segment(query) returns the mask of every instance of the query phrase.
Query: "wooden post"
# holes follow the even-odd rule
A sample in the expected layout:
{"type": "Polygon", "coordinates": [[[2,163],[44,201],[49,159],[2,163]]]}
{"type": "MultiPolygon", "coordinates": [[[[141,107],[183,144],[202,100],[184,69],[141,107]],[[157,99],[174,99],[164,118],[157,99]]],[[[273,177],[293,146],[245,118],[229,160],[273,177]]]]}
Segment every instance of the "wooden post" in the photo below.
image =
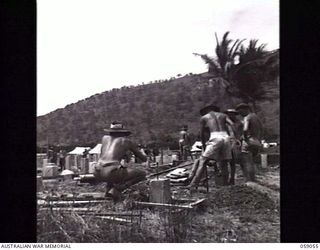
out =
{"type": "Polygon", "coordinates": [[[159,179],[158,172],[159,174],[159,164],[160,163],[156,162],[156,169],[157,179],[159,179]]]}
{"type": "Polygon", "coordinates": [[[160,164],[163,165],[163,150],[161,147],[160,152],[160,164]]]}
{"type": "Polygon", "coordinates": [[[74,166],[78,167],[77,160],[77,155],[75,153],[74,158],[74,166]]]}
{"type": "Polygon", "coordinates": [[[70,170],[71,168],[70,155],[67,155],[65,158],[65,169],[66,169],[70,170]]]}
{"type": "Polygon", "coordinates": [[[268,166],[268,154],[261,154],[261,167],[263,168],[267,168],[268,166]]]}

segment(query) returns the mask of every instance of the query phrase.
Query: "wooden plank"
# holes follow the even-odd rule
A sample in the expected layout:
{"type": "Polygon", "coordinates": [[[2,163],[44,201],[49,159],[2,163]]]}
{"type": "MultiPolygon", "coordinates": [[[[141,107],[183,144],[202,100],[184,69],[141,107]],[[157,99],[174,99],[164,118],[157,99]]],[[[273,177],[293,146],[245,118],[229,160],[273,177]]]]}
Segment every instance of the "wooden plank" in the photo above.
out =
{"type": "Polygon", "coordinates": [[[43,207],[38,209],[40,211],[50,210],[57,211],[65,211],[69,212],[67,211],[73,212],[71,211],[76,212],[92,212],[90,211],[94,212],[95,211],[91,209],[93,208],[63,208],[57,207],[49,208],[47,207],[43,207]]]}
{"type": "Polygon", "coordinates": [[[112,221],[120,222],[123,223],[123,222],[126,223],[131,223],[131,221],[126,219],[119,218],[107,216],[93,216],[100,219],[104,219],[112,221]]]}
{"type": "Polygon", "coordinates": [[[172,201],[174,202],[181,203],[190,203],[198,201],[194,199],[184,198],[174,199],[173,197],[172,201]]]}
{"type": "Polygon", "coordinates": [[[175,166],[177,167],[170,168],[166,170],[161,171],[157,173],[151,174],[148,176],[146,177],[149,178],[165,173],[169,172],[176,169],[186,167],[194,164],[192,163],[194,162],[187,164],[180,166],[182,165],[175,166]]]}
{"type": "Polygon", "coordinates": [[[96,204],[100,204],[108,202],[110,200],[100,200],[82,201],[49,201],[49,202],[42,200],[38,200],[38,205],[49,206],[64,206],[81,205],[96,204]]]}
{"type": "Polygon", "coordinates": [[[140,206],[148,206],[155,207],[172,208],[179,208],[188,209],[192,209],[193,207],[189,205],[183,205],[167,204],[159,203],[143,202],[133,202],[133,204],[140,206]]]}
{"type": "Polygon", "coordinates": [[[208,199],[204,198],[199,200],[198,200],[189,204],[190,206],[194,207],[202,203],[208,199]]]}
{"type": "Polygon", "coordinates": [[[74,212],[80,215],[81,214],[89,215],[110,216],[115,216],[134,217],[138,217],[143,216],[139,214],[123,213],[105,213],[97,212],[89,208],[56,208],[58,207],[52,208],[48,208],[48,207],[46,208],[40,208],[39,211],[55,211],[63,213],[70,213],[74,212]]]}

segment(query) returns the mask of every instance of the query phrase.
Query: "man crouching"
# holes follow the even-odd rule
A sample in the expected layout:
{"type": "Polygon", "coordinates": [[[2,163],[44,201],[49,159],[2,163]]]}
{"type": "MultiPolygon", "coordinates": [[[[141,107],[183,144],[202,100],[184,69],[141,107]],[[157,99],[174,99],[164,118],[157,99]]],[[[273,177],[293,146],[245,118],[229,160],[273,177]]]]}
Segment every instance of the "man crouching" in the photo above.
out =
{"type": "Polygon", "coordinates": [[[121,192],[132,185],[146,179],[146,173],[142,170],[132,168],[123,166],[121,162],[127,155],[128,152],[132,152],[135,156],[145,162],[147,161],[147,156],[140,151],[137,146],[127,137],[132,133],[128,130],[125,130],[120,122],[113,122],[110,127],[110,129],[103,129],[107,134],[103,136],[100,157],[95,167],[94,176],[100,181],[107,182],[106,191],[106,196],[111,196],[115,201],[119,200],[121,192]]]}

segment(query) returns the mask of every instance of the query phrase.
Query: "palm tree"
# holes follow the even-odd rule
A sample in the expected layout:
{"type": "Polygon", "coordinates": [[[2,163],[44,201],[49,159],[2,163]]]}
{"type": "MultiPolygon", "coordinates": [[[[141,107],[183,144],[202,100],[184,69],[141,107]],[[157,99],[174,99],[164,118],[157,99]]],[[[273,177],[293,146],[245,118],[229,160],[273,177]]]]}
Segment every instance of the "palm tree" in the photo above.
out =
{"type": "Polygon", "coordinates": [[[267,52],[265,49],[266,45],[267,44],[261,44],[258,48],[257,46],[258,40],[256,39],[251,39],[249,42],[249,43],[248,47],[245,47],[242,45],[239,51],[239,64],[243,64],[248,62],[251,61],[262,58],[267,52]]]}
{"type": "Polygon", "coordinates": [[[262,44],[258,46],[258,39],[251,39],[247,47],[243,46],[242,44],[245,39],[241,40],[238,39],[234,41],[228,38],[229,32],[226,32],[223,36],[220,42],[215,32],[216,44],[215,57],[211,57],[206,54],[200,54],[194,53],[194,55],[201,57],[204,62],[208,65],[208,72],[213,74],[216,77],[221,77],[225,80],[226,86],[226,91],[231,95],[239,97],[247,102],[251,102],[254,107],[256,101],[261,100],[272,99],[275,95],[269,91],[266,82],[273,81],[278,77],[279,62],[278,55],[278,50],[269,52],[265,50],[266,44],[262,44]],[[238,55],[239,59],[239,63],[235,64],[235,59],[238,55]]]}
{"type": "Polygon", "coordinates": [[[277,97],[278,93],[274,93],[274,91],[270,91],[267,82],[274,81],[278,79],[279,73],[279,50],[272,51],[268,51],[260,50],[254,53],[252,47],[246,55],[246,53],[242,55],[242,61],[240,56],[240,62],[233,70],[232,78],[232,82],[235,83],[238,90],[238,96],[253,104],[254,107],[257,100],[271,100],[277,97]]]}
{"type": "Polygon", "coordinates": [[[245,39],[240,40],[238,39],[233,42],[233,40],[228,38],[229,32],[228,30],[223,36],[220,42],[217,35],[215,32],[216,43],[215,54],[214,58],[207,56],[209,55],[203,54],[193,53],[194,55],[199,56],[203,59],[206,64],[208,64],[208,73],[212,73],[225,79],[229,80],[230,73],[234,64],[235,58],[239,53],[239,49],[242,43],[245,39]]]}

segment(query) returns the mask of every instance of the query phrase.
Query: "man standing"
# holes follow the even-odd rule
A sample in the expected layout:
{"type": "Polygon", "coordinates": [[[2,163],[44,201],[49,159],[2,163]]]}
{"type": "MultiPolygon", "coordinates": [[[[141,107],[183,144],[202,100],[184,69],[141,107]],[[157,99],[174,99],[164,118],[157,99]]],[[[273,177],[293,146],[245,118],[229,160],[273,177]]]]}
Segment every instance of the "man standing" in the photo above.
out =
{"type": "Polygon", "coordinates": [[[241,149],[241,166],[243,170],[245,177],[246,181],[255,181],[255,172],[256,172],[253,160],[253,158],[258,154],[261,147],[261,142],[263,130],[262,124],[259,118],[256,114],[252,112],[248,104],[242,103],[236,107],[236,111],[238,111],[241,116],[244,117],[243,124],[243,135],[241,149]]]}
{"type": "Polygon", "coordinates": [[[64,150],[60,150],[59,153],[59,163],[60,169],[62,172],[65,168],[65,154],[64,150]]]}
{"type": "Polygon", "coordinates": [[[122,191],[132,185],[145,179],[146,173],[142,170],[126,167],[121,164],[121,161],[125,158],[128,151],[133,153],[138,158],[144,162],[147,161],[147,156],[140,151],[137,146],[127,137],[132,133],[129,131],[124,129],[122,124],[118,122],[113,122],[109,129],[104,130],[107,134],[102,138],[101,155],[96,165],[94,175],[98,180],[107,182],[106,195],[112,197],[116,202],[120,197],[121,191],[122,191]]]}
{"type": "Polygon", "coordinates": [[[190,151],[191,145],[190,137],[188,131],[187,133],[188,127],[186,124],[179,133],[180,137],[179,138],[179,145],[181,157],[182,160],[187,160],[188,155],[190,155],[192,160],[193,160],[193,158],[190,151]]]}
{"type": "Polygon", "coordinates": [[[228,115],[229,118],[232,122],[232,124],[228,123],[228,128],[230,137],[232,152],[232,159],[230,162],[230,177],[229,182],[230,186],[235,184],[235,179],[236,163],[240,163],[241,143],[241,139],[243,132],[243,125],[241,121],[237,118],[238,112],[234,109],[227,109],[224,113],[228,115]]]}
{"type": "MultiPolygon", "coordinates": [[[[220,112],[220,108],[214,105],[209,105],[201,110],[200,113],[202,116],[200,120],[200,133],[202,144],[203,152],[199,160],[199,165],[196,171],[194,178],[192,178],[190,185],[190,190],[191,192],[193,187],[198,185],[201,178],[204,172],[206,165],[209,161],[214,160],[217,164],[219,169],[221,169],[222,179],[222,185],[228,185],[228,163],[232,158],[231,149],[230,138],[227,132],[227,121],[229,120],[226,114],[220,112]],[[209,139],[207,142],[206,133],[209,130],[209,139]]],[[[228,122],[232,123],[231,121],[228,122]]]]}

